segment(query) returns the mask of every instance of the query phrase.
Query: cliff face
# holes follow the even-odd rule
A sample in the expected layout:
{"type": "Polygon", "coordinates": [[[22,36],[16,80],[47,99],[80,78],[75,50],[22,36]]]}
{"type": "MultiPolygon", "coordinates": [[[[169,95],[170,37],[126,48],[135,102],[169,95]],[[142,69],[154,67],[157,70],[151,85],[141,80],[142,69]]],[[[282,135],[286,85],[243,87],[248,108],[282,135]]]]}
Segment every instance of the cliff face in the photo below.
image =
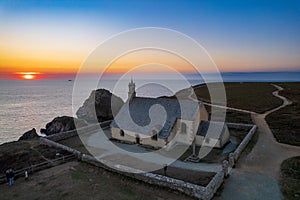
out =
{"type": "Polygon", "coordinates": [[[100,89],[96,90],[93,90],[88,99],[86,99],[82,107],[80,107],[76,113],[76,114],[79,119],[83,119],[89,122],[95,123],[96,122],[100,122],[113,119],[113,118],[118,112],[123,105],[124,104],[123,100],[119,97],[113,94],[109,91],[104,89],[100,89]]]}
{"type": "Polygon", "coordinates": [[[45,129],[41,129],[41,133],[43,133],[47,135],[50,135],[62,132],[73,130],[76,128],[79,128],[88,125],[85,121],[81,119],[77,119],[72,117],[67,116],[63,116],[61,117],[57,117],[55,118],[50,122],[46,124],[46,128],[45,129]],[[76,123],[76,127],[75,125],[76,123]]]}

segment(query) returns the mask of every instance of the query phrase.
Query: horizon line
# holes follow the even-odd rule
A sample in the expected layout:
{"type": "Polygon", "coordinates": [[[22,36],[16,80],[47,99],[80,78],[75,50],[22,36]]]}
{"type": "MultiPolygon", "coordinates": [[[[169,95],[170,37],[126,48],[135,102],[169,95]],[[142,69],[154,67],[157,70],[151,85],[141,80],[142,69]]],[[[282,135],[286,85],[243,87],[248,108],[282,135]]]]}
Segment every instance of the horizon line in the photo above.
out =
{"type": "MultiPolygon", "coordinates": [[[[73,80],[76,78],[77,73],[46,73],[39,72],[39,74],[35,73],[36,77],[34,80],[73,80]]],[[[283,71],[236,71],[224,72],[220,72],[221,75],[232,74],[264,74],[271,73],[275,74],[286,73],[300,73],[300,70],[292,70],[294,71],[289,70],[285,70],[283,71]]],[[[0,73],[0,80],[25,80],[19,76],[21,75],[17,73],[16,73],[0,73]]],[[[149,75],[156,74],[171,75],[174,73],[165,72],[161,72],[157,73],[153,72],[146,72],[144,73],[134,73],[137,75],[149,75]]],[[[105,73],[101,75],[103,76],[107,76],[103,78],[108,78],[109,75],[114,76],[121,76],[126,73],[105,73]]],[[[82,75],[87,77],[88,78],[97,78],[95,77],[100,75],[99,74],[93,73],[82,73],[82,75]],[[93,77],[90,76],[95,76],[93,77]]],[[[183,72],[179,74],[186,75],[201,75],[200,73],[194,72],[183,72]]],[[[203,72],[203,74],[213,75],[219,73],[215,72],[203,72]]],[[[109,78],[114,78],[115,77],[111,77],[109,78]]]]}

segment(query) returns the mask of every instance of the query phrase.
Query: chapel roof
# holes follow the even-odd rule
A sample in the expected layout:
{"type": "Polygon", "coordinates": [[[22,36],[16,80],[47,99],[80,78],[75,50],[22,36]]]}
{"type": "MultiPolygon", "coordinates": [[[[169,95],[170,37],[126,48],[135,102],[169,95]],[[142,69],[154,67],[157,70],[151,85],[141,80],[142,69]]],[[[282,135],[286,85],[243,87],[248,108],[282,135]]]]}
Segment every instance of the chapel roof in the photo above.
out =
{"type": "Polygon", "coordinates": [[[185,100],[181,100],[166,98],[156,98],[138,97],[134,97],[129,101],[122,107],[112,123],[111,126],[126,130],[151,136],[153,130],[157,130],[157,127],[162,127],[158,134],[158,138],[166,138],[169,136],[170,132],[176,121],[176,119],[182,119],[190,121],[193,121],[197,115],[201,103],[193,101],[185,100]]]}

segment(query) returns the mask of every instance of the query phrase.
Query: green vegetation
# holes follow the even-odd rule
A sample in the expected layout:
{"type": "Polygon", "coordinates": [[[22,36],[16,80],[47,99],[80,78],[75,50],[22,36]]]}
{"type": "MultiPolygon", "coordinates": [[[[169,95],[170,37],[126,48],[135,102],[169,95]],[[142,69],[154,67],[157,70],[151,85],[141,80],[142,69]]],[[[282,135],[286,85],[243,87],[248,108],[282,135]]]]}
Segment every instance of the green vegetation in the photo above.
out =
{"type": "Polygon", "coordinates": [[[291,200],[296,200],[300,199],[300,156],[296,157],[290,158],[284,161],[281,165],[281,171],[280,184],[281,190],[284,196],[284,199],[291,200]]]}
{"type": "MultiPolygon", "coordinates": [[[[225,122],[236,123],[253,124],[253,122],[251,118],[251,114],[249,113],[241,112],[227,109],[226,112],[226,117],[225,122]]],[[[211,115],[211,106],[207,105],[205,105],[207,112],[208,110],[209,115],[211,115]]],[[[221,108],[217,108],[217,111],[215,112],[219,112],[224,113],[225,111],[225,109],[221,108]]],[[[216,118],[218,121],[218,116],[216,113],[216,118]]],[[[220,121],[222,120],[221,118],[220,121]]]]}
{"type": "Polygon", "coordinates": [[[84,181],[88,181],[87,178],[86,174],[81,171],[79,171],[75,170],[77,171],[72,171],[71,174],[72,179],[76,181],[80,181],[78,180],[84,181]]]}
{"type": "Polygon", "coordinates": [[[32,165],[38,164],[47,161],[47,159],[54,159],[57,152],[63,155],[69,155],[69,153],[60,149],[50,148],[47,146],[40,143],[39,139],[32,140],[11,142],[0,145],[0,175],[4,174],[7,169],[12,168],[15,170],[17,170],[29,167],[32,165]]]}
{"type": "MultiPolygon", "coordinates": [[[[182,180],[195,184],[203,186],[206,187],[215,175],[217,173],[211,172],[203,172],[191,170],[187,170],[170,166],[168,166],[166,176],[177,179],[182,180]]],[[[153,173],[163,175],[164,175],[163,169],[158,170],[151,172],[153,173]]]]}
{"type": "MultiPolygon", "coordinates": [[[[230,107],[247,110],[255,112],[260,113],[270,110],[279,106],[282,104],[282,100],[276,98],[271,93],[277,89],[269,83],[250,83],[244,82],[242,83],[224,83],[227,99],[227,106],[230,107]]],[[[194,90],[196,95],[198,99],[206,102],[210,102],[210,96],[208,90],[207,85],[197,85],[199,86],[194,86],[194,90]]],[[[216,90],[219,88],[219,84],[215,83],[209,83],[209,87],[216,90]]],[[[179,91],[182,92],[184,91],[179,91]]]]}
{"type": "Polygon", "coordinates": [[[268,115],[266,119],[275,137],[278,142],[283,143],[300,146],[300,122],[299,124],[300,118],[300,83],[280,83],[282,84],[277,84],[285,89],[279,93],[279,94],[287,98],[293,102],[292,104],[285,107],[275,112],[268,115]]]}

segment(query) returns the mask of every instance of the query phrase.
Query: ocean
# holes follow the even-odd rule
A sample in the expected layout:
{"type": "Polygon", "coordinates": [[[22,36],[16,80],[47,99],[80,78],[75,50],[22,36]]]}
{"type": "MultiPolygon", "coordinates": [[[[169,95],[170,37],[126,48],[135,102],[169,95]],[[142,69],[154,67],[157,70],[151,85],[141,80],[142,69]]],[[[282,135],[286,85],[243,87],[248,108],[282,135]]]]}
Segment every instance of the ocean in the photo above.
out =
{"type": "MultiPolygon", "coordinates": [[[[1,91],[0,92],[0,144],[3,143],[17,140],[26,131],[36,128],[37,132],[55,117],[65,115],[72,116],[90,94],[90,90],[86,90],[84,86],[76,90],[73,96],[73,87],[76,81],[60,80],[43,80],[27,81],[5,80],[0,80],[1,91]]],[[[179,90],[192,85],[203,83],[203,79],[193,74],[186,74],[185,76],[188,82],[171,78],[166,79],[157,77],[153,80],[134,77],[137,88],[137,96],[146,96],[155,97],[172,95],[179,90]]],[[[222,73],[222,77],[225,82],[300,82],[300,72],[257,72],[255,73],[222,73]]],[[[127,87],[129,79],[122,80],[116,84],[115,79],[105,79],[99,82],[98,87],[108,89],[125,100],[127,96],[127,87]]],[[[214,77],[212,74],[208,81],[215,81],[214,77]]],[[[84,81],[80,84],[84,85],[84,81]]]]}

